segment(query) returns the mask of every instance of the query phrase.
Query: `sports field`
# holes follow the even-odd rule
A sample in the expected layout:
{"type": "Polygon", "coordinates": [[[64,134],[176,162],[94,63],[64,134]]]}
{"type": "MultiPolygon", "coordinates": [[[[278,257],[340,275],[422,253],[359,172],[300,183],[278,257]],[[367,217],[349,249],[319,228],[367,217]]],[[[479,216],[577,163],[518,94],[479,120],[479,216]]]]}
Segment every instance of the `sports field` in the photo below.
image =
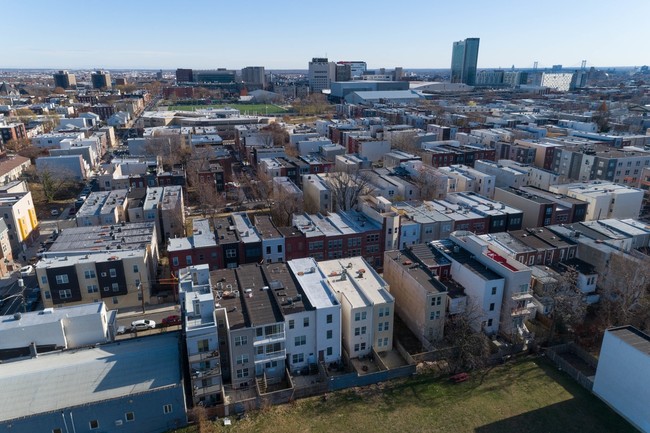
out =
{"type": "Polygon", "coordinates": [[[271,104],[220,104],[216,105],[177,105],[169,106],[168,111],[191,111],[212,108],[223,108],[227,107],[240,110],[242,114],[254,115],[281,114],[287,112],[287,110],[277,105],[271,104]]]}

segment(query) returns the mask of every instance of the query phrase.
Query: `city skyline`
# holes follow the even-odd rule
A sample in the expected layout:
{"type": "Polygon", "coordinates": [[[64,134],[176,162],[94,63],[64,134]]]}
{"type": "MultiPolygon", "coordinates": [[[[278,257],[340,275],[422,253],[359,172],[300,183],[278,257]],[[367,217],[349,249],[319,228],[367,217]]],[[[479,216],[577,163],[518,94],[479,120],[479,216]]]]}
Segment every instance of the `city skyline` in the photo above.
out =
{"type": "Polygon", "coordinates": [[[462,1],[449,5],[417,0],[402,8],[386,1],[370,5],[332,1],[326,6],[308,3],[298,6],[286,0],[245,9],[236,4],[220,4],[199,0],[189,8],[180,8],[170,1],[142,2],[115,1],[110,9],[90,10],[87,3],[73,0],[64,6],[37,0],[4,4],[5,20],[5,33],[12,42],[3,47],[3,68],[106,69],[241,68],[258,64],[269,69],[306,69],[311,57],[327,57],[331,60],[364,60],[370,69],[402,67],[409,69],[449,69],[453,42],[473,37],[482,39],[477,68],[532,68],[536,61],[541,69],[560,63],[566,68],[579,68],[582,60],[587,60],[587,66],[639,66],[650,63],[632,42],[639,39],[644,17],[650,13],[650,3],[640,0],[625,0],[615,3],[599,0],[585,4],[548,0],[541,9],[524,8],[514,1],[503,1],[498,7],[480,2],[462,1]]]}

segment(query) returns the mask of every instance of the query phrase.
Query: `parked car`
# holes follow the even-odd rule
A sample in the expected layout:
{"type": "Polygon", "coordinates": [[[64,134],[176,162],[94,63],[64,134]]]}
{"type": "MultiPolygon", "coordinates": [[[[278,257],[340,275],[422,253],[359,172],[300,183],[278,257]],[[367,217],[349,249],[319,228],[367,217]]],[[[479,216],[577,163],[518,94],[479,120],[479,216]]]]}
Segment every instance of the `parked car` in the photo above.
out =
{"type": "Polygon", "coordinates": [[[127,331],[126,327],[124,326],[119,326],[116,331],[117,335],[121,335],[126,333],[127,331]]]}
{"type": "Polygon", "coordinates": [[[140,319],[142,320],[137,320],[132,322],[131,325],[131,329],[134,330],[138,331],[150,329],[155,329],[156,325],[155,321],[147,319],[140,319]]]}
{"type": "Polygon", "coordinates": [[[181,323],[181,317],[178,315],[171,315],[162,319],[162,325],[165,326],[169,326],[180,325],[181,323]]]}
{"type": "Polygon", "coordinates": [[[34,268],[32,265],[28,265],[21,268],[20,269],[20,273],[22,277],[25,277],[30,275],[34,272],[34,268]]]}

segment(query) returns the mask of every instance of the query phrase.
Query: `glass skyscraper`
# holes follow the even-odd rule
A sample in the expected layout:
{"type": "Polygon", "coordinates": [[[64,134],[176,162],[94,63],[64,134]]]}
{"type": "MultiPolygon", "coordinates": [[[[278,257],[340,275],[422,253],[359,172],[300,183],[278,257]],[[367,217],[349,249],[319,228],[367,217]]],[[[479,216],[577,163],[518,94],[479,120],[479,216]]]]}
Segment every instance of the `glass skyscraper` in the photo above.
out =
{"type": "Polygon", "coordinates": [[[463,41],[458,41],[453,43],[452,59],[451,66],[451,83],[462,83],[474,86],[476,83],[477,65],[479,45],[480,38],[468,38],[463,41]]]}

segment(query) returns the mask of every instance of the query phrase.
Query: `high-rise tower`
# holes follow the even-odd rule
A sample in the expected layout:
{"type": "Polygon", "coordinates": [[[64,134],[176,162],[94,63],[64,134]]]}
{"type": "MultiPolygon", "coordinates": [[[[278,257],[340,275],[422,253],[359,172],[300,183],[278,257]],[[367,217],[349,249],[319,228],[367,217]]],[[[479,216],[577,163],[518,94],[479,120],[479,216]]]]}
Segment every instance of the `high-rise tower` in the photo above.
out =
{"type": "Polygon", "coordinates": [[[480,38],[468,38],[463,41],[458,41],[453,43],[452,59],[451,66],[451,83],[463,83],[474,86],[476,83],[477,64],[480,38]]]}

